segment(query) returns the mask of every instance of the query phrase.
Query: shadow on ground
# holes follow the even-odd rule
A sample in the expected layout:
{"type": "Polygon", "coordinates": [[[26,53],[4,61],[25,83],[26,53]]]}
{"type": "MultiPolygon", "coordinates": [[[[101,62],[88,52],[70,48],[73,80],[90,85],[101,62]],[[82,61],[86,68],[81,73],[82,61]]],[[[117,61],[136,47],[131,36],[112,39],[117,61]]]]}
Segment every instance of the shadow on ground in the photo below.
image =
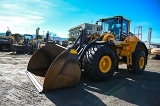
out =
{"type": "Polygon", "coordinates": [[[115,73],[115,74],[111,80],[103,82],[93,82],[88,79],[85,75],[82,75],[81,78],[80,82],[76,85],[75,86],[63,89],[55,90],[44,93],[48,99],[50,99],[55,105],[60,106],[88,106],[102,106],[111,104],[114,105],[118,104],[119,99],[123,102],[122,105],[128,103],[128,104],[143,105],[143,106],[150,105],[154,106],[156,105],[160,105],[160,100],[159,102],[160,94],[160,73],[151,72],[147,71],[140,75],[133,75],[129,73],[126,69],[119,69],[119,71],[115,73]]]}
{"type": "Polygon", "coordinates": [[[5,49],[7,50],[1,50],[0,48],[0,52],[10,52],[12,51],[5,49]]]}

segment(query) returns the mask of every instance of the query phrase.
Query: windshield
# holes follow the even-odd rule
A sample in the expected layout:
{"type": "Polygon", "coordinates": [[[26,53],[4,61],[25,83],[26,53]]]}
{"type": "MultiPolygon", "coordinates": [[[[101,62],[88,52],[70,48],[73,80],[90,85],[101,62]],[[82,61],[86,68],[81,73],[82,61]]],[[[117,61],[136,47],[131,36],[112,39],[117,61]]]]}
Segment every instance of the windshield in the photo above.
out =
{"type": "Polygon", "coordinates": [[[121,28],[121,24],[120,19],[116,19],[114,18],[112,19],[107,19],[103,22],[102,23],[103,28],[103,32],[108,32],[109,31],[115,34],[119,34],[119,29],[121,28]]]}
{"type": "Polygon", "coordinates": [[[102,21],[102,28],[103,26],[102,34],[106,32],[113,33],[115,35],[115,39],[118,40],[120,40],[120,35],[122,27],[121,29],[121,23],[122,23],[120,18],[107,18],[109,19],[104,19],[106,20],[102,21]]]}

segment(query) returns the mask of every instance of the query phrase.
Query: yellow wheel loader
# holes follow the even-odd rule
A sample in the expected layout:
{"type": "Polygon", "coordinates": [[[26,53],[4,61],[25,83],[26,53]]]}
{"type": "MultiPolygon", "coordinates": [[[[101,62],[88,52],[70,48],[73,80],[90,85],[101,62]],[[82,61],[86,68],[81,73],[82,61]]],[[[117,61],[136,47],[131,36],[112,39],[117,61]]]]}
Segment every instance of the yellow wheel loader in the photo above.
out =
{"type": "Polygon", "coordinates": [[[62,88],[71,86],[76,84],[80,80],[81,72],[82,68],[89,78],[95,81],[104,81],[110,79],[114,73],[117,69],[119,64],[127,64],[128,71],[134,74],[141,74],[145,69],[147,62],[148,55],[148,51],[144,43],[135,36],[130,32],[130,21],[122,16],[115,16],[113,17],[101,19],[96,23],[102,25],[103,30],[101,35],[92,35],[95,37],[88,37],[86,33],[86,29],[83,29],[80,34],[73,46],[67,49],[61,46],[54,44],[48,44],[44,47],[35,52],[29,61],[26,73],[38,90],[40,92],[48,90],[62,88]]]}
{"type": "Polygon", "coordinates": [[[17,43],[19,44],[14,44],[12,45],[13,51],[13,52],[20,53],[24,53],[33,54],[37,47],[36,48],[36,44],[33,39],[33,35],[25,34],[24,34],[23,38],[17,43]]]}
{"type": "Polygon", "coordinates": [[[153,46],[153,48],[151,50],[151,55],[154,55],[155,60],[156,59],[160,59],[160,46],[158,45],[157,45],[153,46]]]}

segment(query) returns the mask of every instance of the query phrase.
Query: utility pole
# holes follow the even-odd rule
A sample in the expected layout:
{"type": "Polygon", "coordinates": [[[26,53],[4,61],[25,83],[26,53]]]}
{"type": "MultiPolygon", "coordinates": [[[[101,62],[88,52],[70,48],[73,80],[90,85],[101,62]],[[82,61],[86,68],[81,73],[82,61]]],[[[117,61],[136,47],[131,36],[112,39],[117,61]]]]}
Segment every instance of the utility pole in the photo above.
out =
{"type": "Polygon", "coordinates": [[[36,30],[36,38],[38,41],[38,37],[40,28],[38,27],[36,30]]]}
{"type": "Polygon", "coordinates": [[[43,38],[44,36],[44,30],[43,32],[43,38]]]}
{"type": "Polygon", "coordinates": [[[46,43],[49,39],[49,31],[47,31],[46,36],[46,43]]]}

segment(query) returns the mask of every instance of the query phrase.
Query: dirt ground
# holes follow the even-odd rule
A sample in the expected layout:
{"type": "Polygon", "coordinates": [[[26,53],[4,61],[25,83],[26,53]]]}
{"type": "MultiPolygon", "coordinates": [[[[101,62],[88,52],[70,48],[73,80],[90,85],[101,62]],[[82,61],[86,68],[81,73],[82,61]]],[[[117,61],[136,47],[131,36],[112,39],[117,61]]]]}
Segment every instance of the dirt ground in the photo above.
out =
{"type": "Polygon", "coordinates": [[[106,106],[104,105],[113,106],[133,106],[137,105],[144,106],[160,106],[160,60],[149,59],[148,64],[144,73],[140,75],[133,75],[128,72],[125,65],[120,66],[119,72],[116,72],[112,78],[108,81],[104,82],[93,82],[83,75],[82,74],[80,82],[76,85],[72,87],[57,90],[53,90],[49,92],[43,93],[39,93],[31,82],[28,78],[24,71],[26,70],[28,62],[31,56],[32,55],[9,55],[8,52],[0,52],[0,106],[55,106],[53,105],[60,106],[106,106]]]}

